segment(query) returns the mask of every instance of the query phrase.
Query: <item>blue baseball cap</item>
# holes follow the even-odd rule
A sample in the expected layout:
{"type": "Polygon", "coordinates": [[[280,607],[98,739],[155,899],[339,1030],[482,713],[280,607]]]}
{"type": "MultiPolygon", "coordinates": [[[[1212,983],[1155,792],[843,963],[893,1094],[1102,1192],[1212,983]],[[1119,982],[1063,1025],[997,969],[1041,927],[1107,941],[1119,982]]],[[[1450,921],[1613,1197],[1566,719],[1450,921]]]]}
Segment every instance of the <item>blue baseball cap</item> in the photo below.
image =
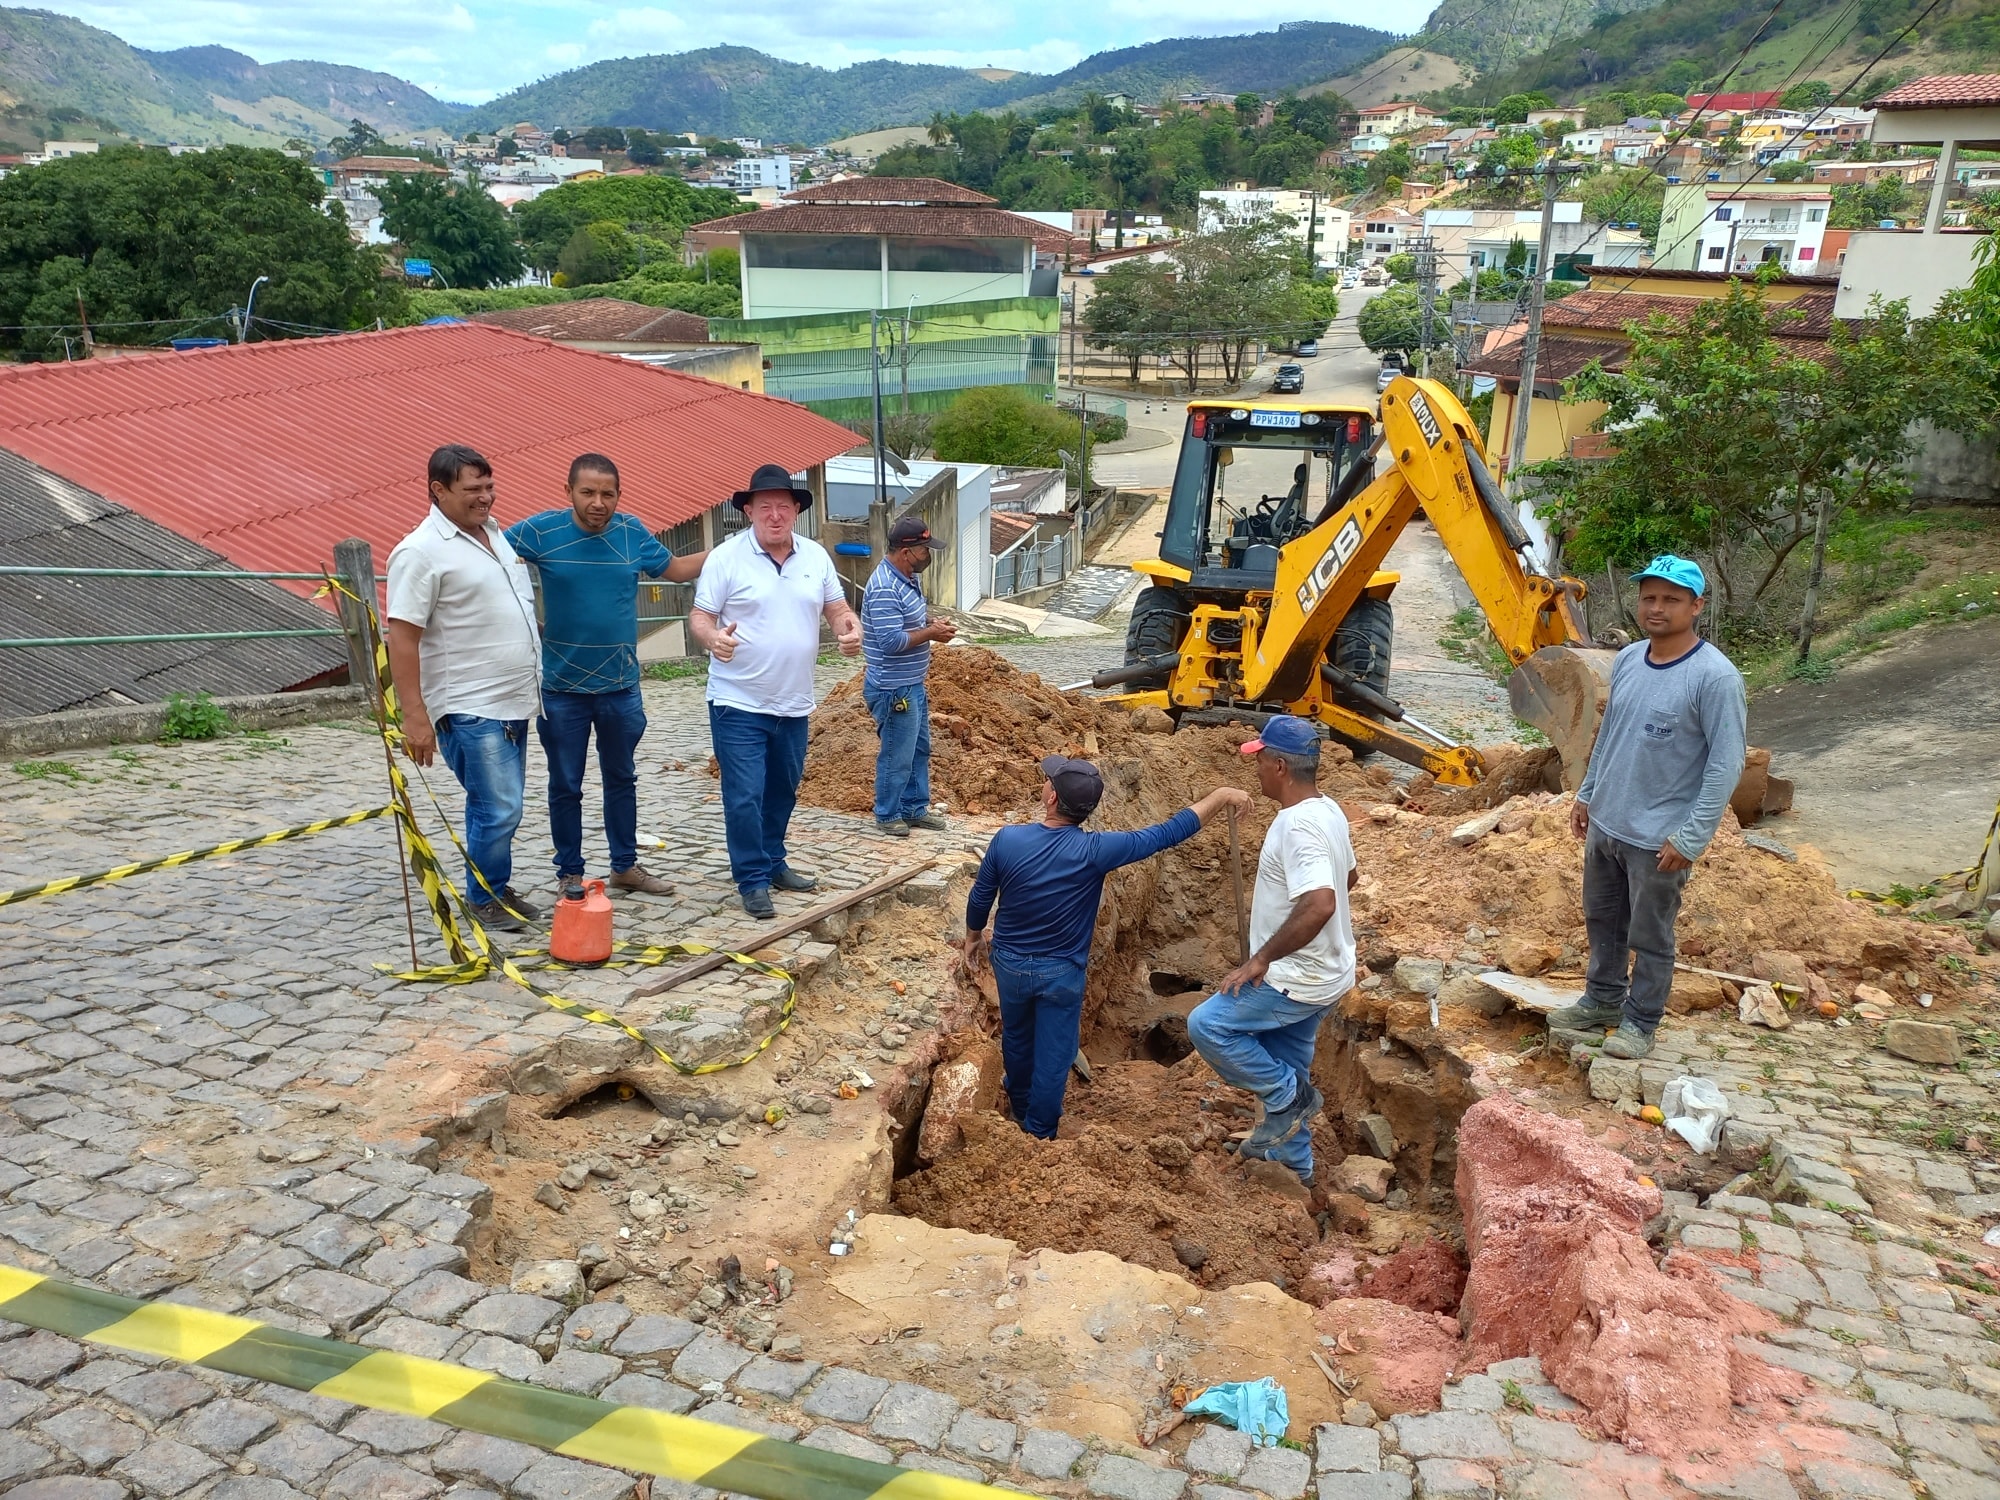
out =
{"type": "Polygon", "coordinates": [[[1320,742],[1316,727],[1311,723],[1293,715],[1274,715],[1266,721],[1259,735],[1241,746],[1240,754],[1254,755],[1266,749],[1285,754],[1309,754],[1318,752],[1320,742]]]}
{"type": "Polygon", "coordinates": [[[1664,554],[1655,557],[1646,567],[1631,577],[1634,583],[1649,577],[1656,577],[1690,591],[1698,598],[1705,596],[1706,581],[1702,568],[1695,561],[1671,554],[1664,554]]]}

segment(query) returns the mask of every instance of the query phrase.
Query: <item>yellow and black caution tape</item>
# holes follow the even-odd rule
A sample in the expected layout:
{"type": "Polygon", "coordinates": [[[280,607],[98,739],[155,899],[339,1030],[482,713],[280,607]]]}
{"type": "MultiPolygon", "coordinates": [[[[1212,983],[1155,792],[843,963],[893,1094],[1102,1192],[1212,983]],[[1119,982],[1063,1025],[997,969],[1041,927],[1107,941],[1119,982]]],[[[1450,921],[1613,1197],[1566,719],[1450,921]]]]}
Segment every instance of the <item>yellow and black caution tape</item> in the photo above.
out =
{"type": "MultiPolygon", "coordinates": [[[[1925,883],[1925,888],[1946,888],[1956,884],[1963,889],[1970,889],[1985,867],[1996,840],[2000,835],[2000,805],[1996,805],[1995,811],[1985,835],[1979,856],[1969,866],[1940,875],[1925,883]]],[[[1853,888],[1846,893],[1849,898],[1876,903],[1898,903],[1894,895],[1853,888]]]]}
{"type": "Polygon", "coordinates": [[[313,1336],[185,1304],[138,1301],[54,1280],[0,1262],[0,1318],[93,1344],[192,1364],[370,1408],[428,1419],[448,1426],[528,1443],[566,1457],[768,1500],[1022,1500],[1018,1493],[953,1477],[857,1459],[694,1418],[528,1385],[462,1366],[313,1336]]]}
{"type": "MultiPolygon", "coordinates": [[[[564,967],[541,949],[512,954],[498,952],[470,907],[443,872],[433,847],[414,819],[408,781],[393,752],[405,745],[397,697],[373,599],[360,599],[339,580],[329,577],[321,593],[336,591],[359,604],[367,617],[383,704],[381,731],[389,749],[388,768],[397,797],[396,811],[408,853],[430,911],[451,956],[451,964],[401,973],[386,963],[377,967],[408,981],[463,983],[484,977],[495,969],[555,1009],[585,1021],[613,1027],[652,1051],[665,1064],[686,1076],[702,1075],[743,1065],[763,1053],[790,1024],[797,1005],[796,981],[786,969],[745,954],[694,944],[642,946],[615,944],[612,964],[657,964],[672,958],[705,956],[720,950],[732,962],[782,981],[784,989],[776,1020],[751,1048],[739,1055],[698,1064],[683,1062],[623,1019],[557,994],[529,979],[525,970],[564,967]],[[462,907],[464,931],[452,905],[462,907]]],[[[479,869],[419,766],[417,777],[455,848],[490,900],[502,899],[479,869]]]]}
{"type": "Polygon", "coordinates": [[[153,859],[132,862],[95,873],[65,877],[29,887],[0,891],[0,907],[38,898],[117,882],[139,875],[244,852],[400,813],[400,806],[390,805],[362,810],[153,859]]]}

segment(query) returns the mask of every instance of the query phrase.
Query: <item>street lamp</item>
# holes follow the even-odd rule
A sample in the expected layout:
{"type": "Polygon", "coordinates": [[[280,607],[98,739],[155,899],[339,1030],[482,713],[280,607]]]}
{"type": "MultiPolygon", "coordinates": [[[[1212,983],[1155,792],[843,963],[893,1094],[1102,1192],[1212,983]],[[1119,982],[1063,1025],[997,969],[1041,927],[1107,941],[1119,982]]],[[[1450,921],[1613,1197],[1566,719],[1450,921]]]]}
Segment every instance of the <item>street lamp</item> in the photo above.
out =
{"type": "Polygon", "coordinates": [[[254,304],[258,289],[269,280],[268,275],[260,275],[253,283],[246,300],[246,305],[239,331],[239,343],[247,342],[254,310],[254,304]]]}

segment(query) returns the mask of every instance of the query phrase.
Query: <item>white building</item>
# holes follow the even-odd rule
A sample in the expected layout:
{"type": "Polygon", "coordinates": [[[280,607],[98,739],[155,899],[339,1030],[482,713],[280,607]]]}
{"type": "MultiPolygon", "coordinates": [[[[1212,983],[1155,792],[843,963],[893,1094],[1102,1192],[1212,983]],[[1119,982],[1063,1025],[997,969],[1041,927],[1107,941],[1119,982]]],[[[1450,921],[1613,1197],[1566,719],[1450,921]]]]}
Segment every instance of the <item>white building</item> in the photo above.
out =
{"type": "Polygon", "coordinates": [[[1386,150],[1392,143],[1392,137],[1384,133],[1376,132],[1367,132],[1354,137],[1347,148],[1358,153],[1372,153],[1386,150]]]}
{"type": "Polygon", "coordinates": [[[1407,248],[1407,241],[1422,232],[1424,220],[1414,215],[1378,212],[1363,221],[1361,240],[1361,259],[1365,262],[1376,263],[1407,248]]]}
{"type": "Polygon", "coordinates": [[[732,185],[739,193],[761,188],[783,192],[791,190],[793,182],[793,163],[789,154],[764,157],[743,157],[732,162],[730,168],[732,185]]]}
{"type": "Polygon", "coordinates": [[[1291,221],[1286,235],[1304,245],[1310,233],[1316,263],[1324,267],[1338,263],[1349,243],[1351,216],[1347,210],[1329,207],[1315,195],[1301,190],[1239,187],[1199,193],[1198,224],[1203,232],[1277,216],[1291,221]]]}
{"type": "Polygon", "coordinates": [[[1776,262],[1784,271],[1807,275],[1815,274],[1832,201],[1830,191],[1784,194],[1766,192],[1757,187],[1709,187],[1709,207],[1698,232],[1694,270],[1753,273],[1761,263],[1776,262]]]}
{"type": "MultiPolygon", "coordinates": [[[[907,474],[887,470],[888,499],[893,512],[912,501],[944,468],[956,469],[959,535],[951,538],[938,566],[957,565],[957,607],[968,610],[991,594],[992,561],[989,541],[992,484],[997,470],[988,464],[909,460],[907,474]]],[[[825,473],[826,515],[832,520],[865,521],[876,489],[873,456],[844,456],[828,460],[825,473]]]]}

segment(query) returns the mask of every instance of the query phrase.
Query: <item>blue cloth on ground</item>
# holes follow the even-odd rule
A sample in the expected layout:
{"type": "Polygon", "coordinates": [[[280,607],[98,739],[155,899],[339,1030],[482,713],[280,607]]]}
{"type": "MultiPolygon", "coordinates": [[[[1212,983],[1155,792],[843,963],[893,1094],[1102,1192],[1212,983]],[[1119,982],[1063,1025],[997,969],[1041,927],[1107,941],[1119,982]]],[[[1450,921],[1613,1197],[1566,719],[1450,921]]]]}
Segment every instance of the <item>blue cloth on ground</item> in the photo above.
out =
{"type": "Polygon", "coordinates": [[[1211,1386],[1185,1405],[1185,1414],[1212,1416],[1249,1435],[1258,1446],[1275,1446],[1285,1434],[1290,1422],[1286,1393],[1273,1379],[1266,1377],[1254,1381],[1225,1383],[1211,1386]]]}

